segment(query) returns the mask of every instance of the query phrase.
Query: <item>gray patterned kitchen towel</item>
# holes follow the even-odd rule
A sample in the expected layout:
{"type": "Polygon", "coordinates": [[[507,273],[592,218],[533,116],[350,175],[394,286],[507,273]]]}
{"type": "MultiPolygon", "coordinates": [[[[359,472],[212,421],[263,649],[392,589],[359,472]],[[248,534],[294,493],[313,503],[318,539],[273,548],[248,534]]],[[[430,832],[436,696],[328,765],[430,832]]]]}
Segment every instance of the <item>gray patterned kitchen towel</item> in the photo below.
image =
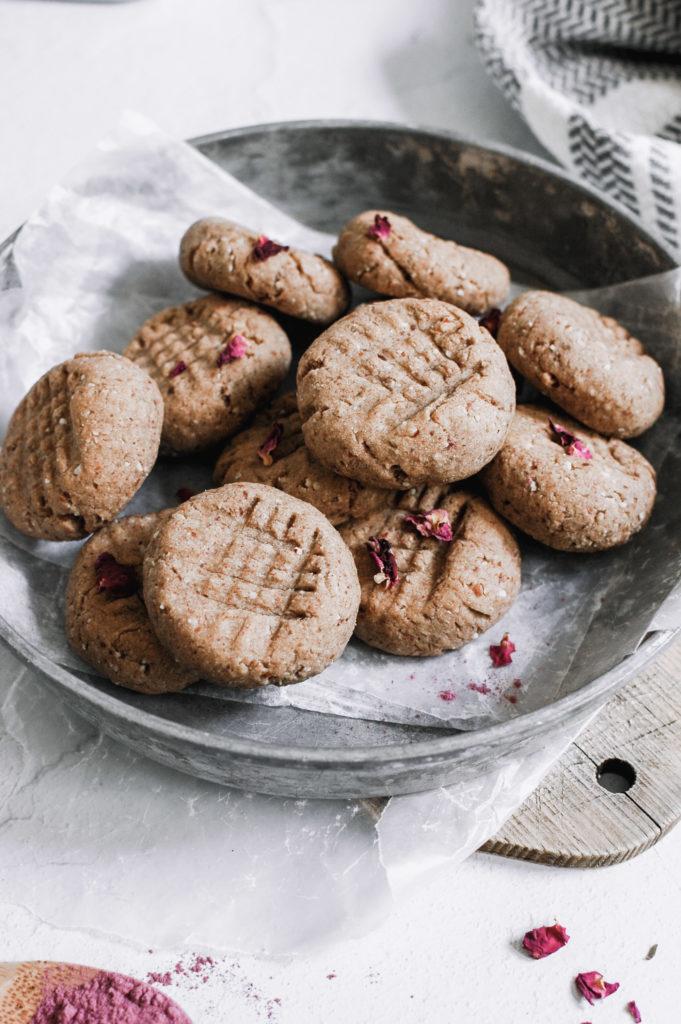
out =
{"type": "Polygon", "coordinates": [[[679,254],[681,247],[681,0],[478,0],[476,10],[476,39],[489,74],[525,119],[541,143],[564,165],[624,205],[679,254]]]}

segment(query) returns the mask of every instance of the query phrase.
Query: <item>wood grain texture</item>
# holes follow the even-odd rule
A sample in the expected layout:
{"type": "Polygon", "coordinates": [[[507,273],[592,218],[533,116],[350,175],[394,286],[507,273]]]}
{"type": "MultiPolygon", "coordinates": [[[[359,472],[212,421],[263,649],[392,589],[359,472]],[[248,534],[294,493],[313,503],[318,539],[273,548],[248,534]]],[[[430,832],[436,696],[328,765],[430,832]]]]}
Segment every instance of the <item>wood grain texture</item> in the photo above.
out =
{"type": "Polygon", "coordinates": [[[650,847],[681,818],[681,640],[672,645],[655,663],[610,699],[599,715],[573,743],[535,791],[495,835],[481,847],[481,851],[558,866],[583,867],[605,866],[629,859],[650,847]],[[637,777],[628,792],[611,793],[600,785],[597,775],[599,766],[613,758],[633,766],[637,777]]]}

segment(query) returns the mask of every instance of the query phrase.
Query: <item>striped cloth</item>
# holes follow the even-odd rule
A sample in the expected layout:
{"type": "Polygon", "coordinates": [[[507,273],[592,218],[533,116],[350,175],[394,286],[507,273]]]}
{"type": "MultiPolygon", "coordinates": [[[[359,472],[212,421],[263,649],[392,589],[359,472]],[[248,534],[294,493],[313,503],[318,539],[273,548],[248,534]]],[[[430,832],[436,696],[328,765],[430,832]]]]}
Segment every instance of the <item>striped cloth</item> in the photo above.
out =
{"type": "Polygon", "coordinates": [[[529,125],[538,139],[563,165],[623,205],[681,257],[681,0],[476,0],[476,40],[488,72],[529,125]]]}

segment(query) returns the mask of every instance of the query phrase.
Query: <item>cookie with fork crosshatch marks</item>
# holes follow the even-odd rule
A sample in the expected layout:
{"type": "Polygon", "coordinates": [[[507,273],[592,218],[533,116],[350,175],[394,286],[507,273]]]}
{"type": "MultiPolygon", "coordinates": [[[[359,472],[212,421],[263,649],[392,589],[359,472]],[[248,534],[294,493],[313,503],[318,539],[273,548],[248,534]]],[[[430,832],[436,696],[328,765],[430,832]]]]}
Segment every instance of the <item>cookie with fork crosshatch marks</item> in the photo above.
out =
{"type": "Polygon", "coordinates": [[[241,296],[246,299],[269,306],[285,314],[318,324],[328,324],[343,314],[348,307],[350,296],[347,284],[338,269],[329,261],[320,256],[280,244],[239,225],[217,217],[208,217],[198,221],[187,230],[181,242],[180,265],[187,278],[199,287],[241,296]]]}
{"type": "Polygon", "coordinates": [[[373,486],[406,489],[426,483],[451,483],[471,476],[491,460],[504,442],[515,409],[515,387],[506,359],[490,334],[465,312],[446,303],[430,299],[395,299],[362,306],[327,329],[305,352],[298,366],[298,400],[305,442],[314,457],[335,472],[373,486]]]}
{"type": "Polygon", "coordinates": [[[482,498],[465,491],[432,486],[407,493],[399,508],[386,508],[344,525],[339,532],[355,557],[362,593],[355,635],[370,645],[395,655],[436,655],[462,646],[495,624],[514,602],[521,585],[520,551],[509,529],[482,498]]]}
{"type": "Polygon", "coordinates": [[[198,680],[198,674],[184,667],[161,645],[152,628],[142,596],[142,565],[145,552],[154,532],[170,513],[163,512],[125,517],[105,526],[83,545],[72,567],[66,591],[66,631],[69,642],[76,653],[103,675],[118,685],[143,693],[156,694],[179,691],[198,680]]]}
{"type": "Polygon", "coordinates": [[[372,210],[360,214],[345,225],[333,250],[334,261],[349,279],[376,292],[396,297],[430,297],[449,302],[474,315],[481,315],[504,302],[509,292],[510,276],[507,267],[493,256],[438,237],[422,230],[407,218],[391,213],[372,210]]]}
{"type": "Polygon", "coordinates": [[[210,446],[237,431],[260,405],[274,394],[285,376],[291,361],[291,349],[287,335],[271,316],[248,302],[208,295],[179,306],[167,308],[146,321],[123,353],[149,374],[158,385],[164,400],[164,416],[161,451],[172,454],[193,453],[210,446]]]}
{"type": "Polygon", "coordinates": [[[311,455],[304,442],[295,392],[288,392],[277,399],[257,417],[252,425],[231,439],[216,464],[214,475],[215,484],[249,481],[267,484],[308,502],[320,510],[334,526],[388,504],[397,492],[362,484],[329,470],[311,455]],[[269,453],[264,450],[272,445],[272,439],[277,442],[269,453]]]}
{"type": "Polygon", "coordinates": [[[29,536],[49,540],[72,540],[84,537],[114,519],[132,497],[152,469],[158,454],[164,408],[159,390],[149,376],[128,359],[109,351],[81,353],[49,370],[29,391],[12,416],[0,455],[0,505],[15,527],[29,536]]]}
{"type": "Polygon", "coordinates": [[[144,564],[144,597],[156,634],[181,662],[193,667],[208,680],[237,688],[252,688],[269,683],[282,684],[298,682],[321,671],[341,654],[353,632],[359,601],[359,584],[352,556],[334,528],[316,508],[274,488],[250,483],[226,485],[192,498],[179,507],[158,530],[147,551],[144,564]]]}

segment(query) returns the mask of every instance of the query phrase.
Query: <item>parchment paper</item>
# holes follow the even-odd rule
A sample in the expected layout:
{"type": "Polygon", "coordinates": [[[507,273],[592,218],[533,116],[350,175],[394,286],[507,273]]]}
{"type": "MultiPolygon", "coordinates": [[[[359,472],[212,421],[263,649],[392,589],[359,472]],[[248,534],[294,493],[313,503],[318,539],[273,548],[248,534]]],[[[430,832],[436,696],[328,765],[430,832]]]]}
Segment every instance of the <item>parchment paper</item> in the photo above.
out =
{"type": "MultiPolygon", "coordinates": [[[[463,650],[428,659],[392,657],[353,641],[342,658],[317,677],[296,686],[240,694],[204,683],[185,692],[188,701],[196,690],[211,697],[276,705],[289,704],[316,711],[426,726],[432,725],[471,729],[540,707],[598,675],[636,649],[658,609],[681,576],[681,553],[677,540],[681,523],[681,475],[676,441],[681,427],[679,395],[680,278],[681,271],[581,295],[585,301],[617,316],[642,338],[665,369],[669,398],[663,419],[640,440],[640,447],[659,470],[661,494],[651,524],[631,544],[602,555],[563,555],[521,537],[523,584],[521,595],[503,620],[463,650]],[[493,669],[488,648],[506,632],[517,646],[511,666],[493,669]]],[[[94,156],[57,187],[20,233],[0,300],[0,425],[4,427],[19,397],[47,368],[83,349],[109,348],[121,352],[146,316],[198,294],[180,272],[177,262],[178,243],[187,226],[201,215],[216,213],[249,225],[273,237],[329,255],[333,239],[292,220],[184,144],[167,138],[141,118],[131,116],[94,156]]],[[[22,635],[39,636],[42,649],[63,666],[84,669],[64,640],[62,594],[76,545],[35,542],[18,534],[2,516],[0,530],[7,583],[0,594],[0,612],[22,635]],[[16,548],[34,555],[38,583],[27,586],[16,548]]],[[[144,511],[175,505],[179,486],[210,487],[212,465],[196,459],[161,462],[125,512],[144,511]]],[[[664,623],[677,623],[676,605],[667,606],[664,623]]],[[[294,332],[291,340],[300,353],[300,343],[294,332]]]]}

